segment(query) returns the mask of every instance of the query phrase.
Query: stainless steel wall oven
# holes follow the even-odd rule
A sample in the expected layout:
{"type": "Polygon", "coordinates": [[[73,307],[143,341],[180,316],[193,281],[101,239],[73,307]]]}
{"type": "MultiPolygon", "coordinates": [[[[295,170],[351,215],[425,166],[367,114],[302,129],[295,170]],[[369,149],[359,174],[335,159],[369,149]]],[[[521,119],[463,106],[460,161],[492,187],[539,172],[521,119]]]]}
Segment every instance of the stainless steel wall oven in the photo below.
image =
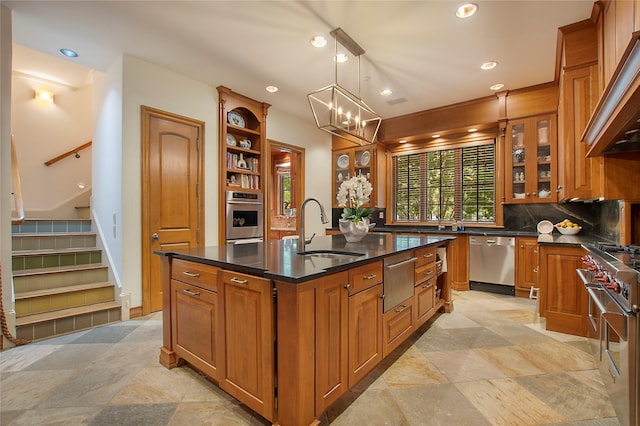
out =
{"type": "Polygon", "coordinates": [[[226,196],[226,241],[233,241],[251,238],[263,238],[263,226],[264,222],[263,217],[264,211],[263,198],[263,194],[234,191],[227,191],[226,196]]]}
{"type": "Polygon", "coordinates": [[[634,246],[622,247],[614,244],[599,243],[582,246],[590,253],[582,259],[587,269],[577,271],[587,290],[589,297],[590,343],[599,364],[602,377],[621,425],[635,426],[640,425],[640,410],[639,406],[640,390],[640,331],[638,318],[640,307],[640,247],[634,246]]]}

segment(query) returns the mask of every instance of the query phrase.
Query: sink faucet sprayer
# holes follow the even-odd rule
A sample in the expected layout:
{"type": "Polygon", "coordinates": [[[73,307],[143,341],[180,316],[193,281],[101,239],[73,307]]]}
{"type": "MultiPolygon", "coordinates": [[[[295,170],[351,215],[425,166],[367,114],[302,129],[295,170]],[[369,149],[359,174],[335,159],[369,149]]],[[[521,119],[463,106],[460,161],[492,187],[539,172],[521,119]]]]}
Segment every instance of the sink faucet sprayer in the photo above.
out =
{"type": "Polygon", "coordinates": [[[329,222],[327,218],[325,210],[321,203],[315,198],[308,198],[304,200],[299,210],[300,216],[300,225],[299,236],[297,244],[297,252],[305,252],[305,245],[311,243],[311,242],[315,235],[315,232],[307,242],[305,235],[305,230],[304,226],[305,218],[305,206],[309,201],[313,201],[317,203],[320,208],[321,220],[322,223],[325,224],[329,222]]]}

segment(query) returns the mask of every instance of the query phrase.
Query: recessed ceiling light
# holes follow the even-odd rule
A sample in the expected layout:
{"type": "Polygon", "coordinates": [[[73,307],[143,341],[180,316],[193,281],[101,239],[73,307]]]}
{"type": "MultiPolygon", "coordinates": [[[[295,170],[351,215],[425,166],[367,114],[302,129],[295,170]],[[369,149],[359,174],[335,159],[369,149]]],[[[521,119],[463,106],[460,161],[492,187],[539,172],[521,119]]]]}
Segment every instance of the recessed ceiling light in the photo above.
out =
{"type": "Polygon", "coordinates": [[[407,140],[399,140],[399,143],[402,144],[407,143],[407,140]]]}
{"type": "Polygon", "coordinates": [[[495,68],[498,64],[498,62],[494,61],[489,61],[482,64],[481,67],[482,70],[489,70],[495,68]]]}
{"type": "Polygon", "coordinates": [[[432,138],[436,139],[441,137],[441,135],[439,134],[435,134],[431,136],[433,137],[432,138]]]}
{"type": "Polygon", "coordinates": [[[279,90],[278,87],[274,86],[270,86],[272,85],[266,87],[266,91],[267,91],[271,93],[277,92],[279,90]]]}
{"type": "Polygon", "coordinates": [[[472,128],[468,129],[468,132],[473,133],[471,132],[475,132],[479,129],[475,128],[472,128]]]}
{"type": "Polygon", "coordinates": [[[458,7],[456,11],[456,16],[460,18],[467,18],[475,14],[478,9],[478,5],[473,3],[467,3],[458,7]]]}
{"type": "Polygon", "coordinates": [[[504,84],[500,83],[498,83],[491,86],[490,85],[490,90],[496,91],[502,89],[504,86],[504,84]]]}
{"type": "Polygon", "coordinates": [[[338,53],[337,55],[336,53],[335,60],[339,63],[343,63],[347,61],[348,60],[348,56],[346,54],[342,53],[338,53]]]}
{"type": "Polygon", "coordinates": [[[392,90],[388,89],[383,89],[380,93],[380,95],[385,96],[389,96],[393,93],[392,90]]]}
{"type": "Polygon", "coordinates": [[[327,43],[327,41],[325,37],[320,35],[316,35],[311,38],[310,42],[313,47],[319,48],[324,47],[327,43]]]}
{"type": "Polygon", "coordinates": [[[79,56],[78,53],[73,50],[64,48],[60,49],[59,52],[65,56],[73,58],[75,58],[79,56]]]}

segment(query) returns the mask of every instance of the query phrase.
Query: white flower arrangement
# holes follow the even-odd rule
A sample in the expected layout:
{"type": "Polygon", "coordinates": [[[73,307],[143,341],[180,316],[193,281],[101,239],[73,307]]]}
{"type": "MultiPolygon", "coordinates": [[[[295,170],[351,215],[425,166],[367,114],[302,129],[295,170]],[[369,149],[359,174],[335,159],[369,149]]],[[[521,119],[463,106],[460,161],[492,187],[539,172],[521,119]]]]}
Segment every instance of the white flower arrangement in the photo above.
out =
{"type": "Polygon", "coordinates": [[[361,176],[355,176],[343,182],[340,186],[336,198],[339,206],[344,208],[342,215],[342,219],[358,223],[362,220],[370,216],[371,212],[367,209],[361,206],[367,203],[372,192],[373,188],[368,179],[360,175],[361,176]]]}

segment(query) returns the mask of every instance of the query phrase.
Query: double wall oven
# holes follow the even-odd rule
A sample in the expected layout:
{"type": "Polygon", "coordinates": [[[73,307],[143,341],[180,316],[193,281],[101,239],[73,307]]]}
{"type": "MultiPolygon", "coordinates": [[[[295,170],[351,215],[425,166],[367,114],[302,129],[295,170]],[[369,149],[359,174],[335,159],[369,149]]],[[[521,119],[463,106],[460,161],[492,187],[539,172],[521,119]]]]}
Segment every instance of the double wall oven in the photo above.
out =
{"type": "Polygon", "coordinates": [[[236,191],[227,191],[226,196],[226,238],[227,242],[238,242],[244,240],[263,238],[263,216],[264,212],[263,199],[263,194],[259,193],[252,193],[236,191]]]}
{"type": "Polygon", "coordinates": [[[640,246],[628,246],[624,247],[607,243],[597,243],[582,246],[590,253],[582,258],[586,268],[577,271],[589,295],[589,334],[592,350],[599,364],[602,377],[621,425],[630,426],[640,425],[640,410],[638,401],[640,397],[640,328],[639,324],[640,296],[640,246]]]}

